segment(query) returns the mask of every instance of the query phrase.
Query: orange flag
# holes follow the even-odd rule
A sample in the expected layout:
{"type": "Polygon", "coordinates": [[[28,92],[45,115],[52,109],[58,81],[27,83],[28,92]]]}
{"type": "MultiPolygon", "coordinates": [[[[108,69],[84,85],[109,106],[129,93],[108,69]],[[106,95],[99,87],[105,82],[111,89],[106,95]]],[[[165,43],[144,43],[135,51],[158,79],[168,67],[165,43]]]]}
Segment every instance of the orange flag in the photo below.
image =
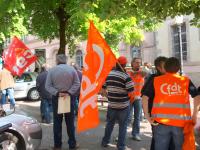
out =
{"type": "Polygon", "coordinates": [[[88,37],[86,53],[84,60],[84,66],[82,79],[81,86],[80,98],[78,116],[78,121],[77,130],[78,132],[85,131],[85,130],[97,127],[99,124],[99,116],[97,104],[97,94],[101,88],[106,78],[110,71],[116,63],[116,61],[117,61],[115,56],[106,42],[95,27],[93,23],[94,22],[90,22],[90,27],[88,33],[88,37]]]}
{"type": "Polygon", "coordinates": [[[183,145],[182,150],[196,150],[195,142],[194,129],[194,124],[192,121],[187,123],[186,124],[184,127],[184,132],[183,130],[184,134],[184,141],[183,145]]]}

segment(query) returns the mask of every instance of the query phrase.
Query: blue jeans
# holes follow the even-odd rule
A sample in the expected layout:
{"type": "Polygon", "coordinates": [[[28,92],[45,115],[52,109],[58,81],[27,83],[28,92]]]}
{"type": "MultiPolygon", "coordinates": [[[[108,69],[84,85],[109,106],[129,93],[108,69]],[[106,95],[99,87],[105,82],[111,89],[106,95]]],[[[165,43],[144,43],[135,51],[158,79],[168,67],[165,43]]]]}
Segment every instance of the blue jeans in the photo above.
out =
{"type": "Polygon", "coordinates": [[[64,116],[67,129],[67,133],[69,138],[68,139],[69,148],[75,148],[76,144],[75,133],[74,116],[74,104],[71,98],[71,109],[70,113],[60,114],[57,113],[58,107],[58,98],[57,96],[53,96],[52,100],[53,114],[53,123],[54,141],[54,147],[59,148],[63,147],[62,146],[62,124],[63,116],[64,116]]]}
{"type": "Polygon", "coordinates": [[[154,143],[155,145],[154,144],[155,149],[153,150],[168,150],[169,148],[171,138],[172,139],[174,144],[174,149],[177,150],[182,150],[182,146],[184,141],[183,128],[179,127],[171,126],[160,124],[157,126],[153,126],[154,143]]]}
{"type": "Polygon", "coordinates": [[[140,122],[142,111],[142,107],[141,98],[139,98],[135,100],[131,106],[130,110],[129,119],[128,117],[128,122],[131,123],[131,122],[133,111],[134,109],[134,120],[132,126],[132,136],[136,136],[140,134],[140,122]]]}
{"type": "Polygon", "coordinates": [[[2,97],[1,102],[2,106],[4,104],[6,104],[6,95],[8,95],[10,100],[11,105],[15,106],[13,105],[15,105],[14,93],[14,89],[13,88],[10,88],[2,90],[2,97]]]}
{"type": "Polygon", "coordinates": [[[127,130],[128,116],[130,111],[130,107],[128,106],[127,108],[118,110],[116,109],[108,108],[107,115],[107,122],[105,130],[105,133],[102,141],[102,145],[107,145],[110,141],[111,135],[116,121],[118,121],[119,125],[119,129],[118,140],[117,146],[118,150],[125,150],[125,143],[127,130]]]}
{"type": "Polygon", "coordinates": [[[51,115],[52,105],[51,100],[43,99],[41,101],[41,108],[40,106],[41,110],[42,119],[43,119],[48,123],[52,122],[51,121],[51,115]]]}
{"type": "MultiPolygon", "coordinates": [[[[153,127],[155,126],[151,126],[152,128],[152,138],[151,143],[150,150],[155,150],[155,142],[154,138],[153,127]]],[[[175,150],[174,143],[173,144],[173,140],[171,137],[170,141],[169,148],[168,150],[175,150]]]]}

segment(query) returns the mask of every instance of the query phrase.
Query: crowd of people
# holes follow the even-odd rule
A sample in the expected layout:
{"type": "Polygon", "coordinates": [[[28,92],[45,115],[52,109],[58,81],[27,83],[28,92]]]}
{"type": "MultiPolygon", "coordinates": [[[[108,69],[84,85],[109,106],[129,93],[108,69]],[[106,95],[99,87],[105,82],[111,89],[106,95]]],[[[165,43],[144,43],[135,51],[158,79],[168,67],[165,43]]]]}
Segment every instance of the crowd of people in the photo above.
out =
{"type": "Polygon", "coordinates": [[[102,146],[107,147],[110,141],[111,134],[113,130],[115,122],[118,122],[119,126],[119,130],[117,146],[118,150],[125,150],[125,141],[127,126],[130,122],[134,111],[134,120],[132,126],[132,140],[141,141],[140,132],[140,121],[142,118],[142,105],[143,107],[144,116],[152,126],[152,140],[150,150],[180,150],[195,147],[194,142],[184,142],[188,140],[192,139],[184,134],[188,127],[192,127],[190,132],[192,133],[194,125],[196,121],[200,103],[200,93],[188,77],[179,75],[178,71],[180,70],[180,63],[178,59],[174,57],[167,58],[161,56],[156,58],[154,63],[156,72],[152,74],[149,70],[142,69],[141,64],[141,58],[133,58],[131,62],[131,69],[126,71],[125,68],[127,61],[125,57],[121,56],[118,60],[116,67],[109,74],[103,87],[104,91],[101,93],[106,93],[108,100],[107,122],[104,136],[102,140],[102,146]],[[190,95],[193,99],[193,112],[191,115],[190,101],[189,99],[190,95]]]}
{"type": "MultiPolygon", "coordinates": [[[[104,82],[102,89],[103,96],[106,96],[108,100],[107,116],[104,135],[101,142],[101,147],[108,147],[109,145],[111,136],[115,123],[119,123],[119,131],[117,141],[117,150],[125,150],[126,146],[127,126],[131,124],[132,128],[132,140],[141,141],[140,124],[141,120],[146,118],[152,127],[152,133],[151,150],[182,150],[184,139],[184,128],[187,124],[196,122],[197,114],[199,110],[200,100],[200,86],[198,90],[187,76],[182,76],[178,74],[180,67],[180,63],[178,59],[173,57],[168,58],[161,56],[156,58],[154,62],[155,70],[152,70],[150,63],[145,63],[142,68],[142,59],[137,57],[133,58],[131,62],[131,68],[127,69],[126,66],[128,62],[125,56],[120,56],[117,61],[116,65],[111,71],[104,82]],[[193,99],[193,112],[192,115],[189,100],[190,95],[193,99]]],[[[82,77],[81,70],[75,65],[67,65],[67,57],[63,54],[56,55],[56,66],[50,69],[48,69],[46,65],[42,66],[41,71],[37,77],[36,82],[36,86],[41,98],[41,121],[44,123],[53,123],[54,145],[53,150],[60,150],[62,147],[62,122],[64,117],[67,130],[69,149],[75,149],[79,147],[76,140],[74,123],[78,108],[78,104],[80,93],[80,85],[82,77]],[[70,112],[62,114],[58,113],[59,97],[70,97],[70,112]],[[52,118],[51,112],[53,112],[53,116],[52,118]]],[[[0,73],[0,87],[2,91],[2,96],[1,105],[5,104],[6,95],[9,95],[11,107],[15,107],[15,100],[13,95],[14,81],[12,76],[8,70],[4,69],[0,73]],[[6,75],[6,82],[4,80],[6,75]]]]}

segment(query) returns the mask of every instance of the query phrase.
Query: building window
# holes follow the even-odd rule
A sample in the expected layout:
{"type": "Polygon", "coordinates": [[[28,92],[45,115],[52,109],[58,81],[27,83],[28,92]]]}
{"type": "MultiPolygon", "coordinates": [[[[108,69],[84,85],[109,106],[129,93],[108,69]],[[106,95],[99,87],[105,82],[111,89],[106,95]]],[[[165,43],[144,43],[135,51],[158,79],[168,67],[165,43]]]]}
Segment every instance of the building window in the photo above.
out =
{"type": "MultiPolygon", "coordinates": [[[[172,41],[173,45],[172,49],[173,51],[173,55],[177,58],[181,57],[180,56],[180,51],[179,40],[178,31],[178,27],[177,25],[173,25],[172,28],[172,41]]],[[[181,32],[182,42],[182,46],[183,60],[185,60],[186,62],[187,58],[187,42],[186,29],[186,25],[184,22],[181,26],[181,32]]]]}
{"type": "Polygon", "coordinates": [[[83,55],[81,50],[77,50],[76,53],[76,64],[81,68],[83,65],[83,55]]]}
{"type": "Polygon", "coordinates": [[[140,47],[138,47],[132,46],[130,51],[131,55],[132,58],[137,57],[141,57],[141,51],[140,47]]]}

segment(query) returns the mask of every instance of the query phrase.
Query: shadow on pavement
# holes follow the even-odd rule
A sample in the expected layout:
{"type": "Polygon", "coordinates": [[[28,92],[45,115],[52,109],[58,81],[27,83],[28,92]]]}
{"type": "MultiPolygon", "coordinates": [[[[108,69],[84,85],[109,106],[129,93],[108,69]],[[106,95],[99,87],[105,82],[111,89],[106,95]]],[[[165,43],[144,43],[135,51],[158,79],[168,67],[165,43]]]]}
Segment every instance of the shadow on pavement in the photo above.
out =
{"type": "MultiPolygon", "coordinates": [[[[117,144],[115,140],[118,135],[118,125],[116,124],[112,134],[111,141],[111,147],[106,148],[102,148],[101,145],[101,141],[104,134],[105,129],[106,113],[107,108],[101,106],[99,107],[100,113],[99,112],[101,122],[99,126],[96,128],[76,135],[77,139],[77,143],[78,142],[80,146],[79,150],[109,150],[116,150],[116,144],[117,144]]],[[[127,142],[127,150],[149,150],[151,135],[150,125],[146,122],[142,122],[141,125],[141,130],[142,136],[141,134],[142,141],[139,142],[137,141],[132,140],[131,135],[131,127],[128,127],[127,139],[126,144],[127,142]]],[[[45,124],[41,123],[43,134],[42,142],[39,150],[50,150],[53,145],[53,125],[51,124],[45,124]]],[[[39,108],[40,102],[22,102],[20,101],[18,105],[19,105],[18,110],[26,112],[27,115],[32,116],[38,120],[39,121],[41,121],[40,116],[40,110],[39,108]]],[[[67,142],[68,138],[66,128],[63,120],[63,130],[62,134],[63,138],[63,150],[67,150],[68,146],[67,142]]]]}

